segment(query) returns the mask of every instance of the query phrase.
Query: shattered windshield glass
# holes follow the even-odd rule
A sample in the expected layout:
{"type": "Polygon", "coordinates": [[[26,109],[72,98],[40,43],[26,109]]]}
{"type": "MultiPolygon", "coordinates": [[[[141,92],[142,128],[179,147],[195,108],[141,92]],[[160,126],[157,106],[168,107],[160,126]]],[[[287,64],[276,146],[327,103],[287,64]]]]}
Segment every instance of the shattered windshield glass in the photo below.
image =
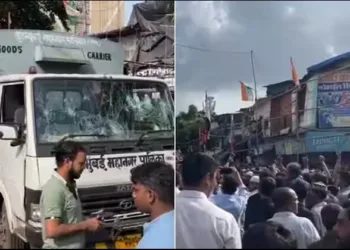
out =
{"type": "MultiPolygon", "coordinates": [[[[70,134],[96,134],[103,135],[103,137],[77,137],[77,140],[83,141],[102,140],[137,140],[141,134],[147,131],[166,130],[173,130],[173,107],[170,96],[165,85],[149,80],[141,81],[141,80],[85,79],[36,79],[34,82],[34,102],[36,129],[37,139],[39,143],[52,143],[57,141],[70,134]]],[[[173,133],[155,133],[151,137],[172,137],[173,133]]]]}

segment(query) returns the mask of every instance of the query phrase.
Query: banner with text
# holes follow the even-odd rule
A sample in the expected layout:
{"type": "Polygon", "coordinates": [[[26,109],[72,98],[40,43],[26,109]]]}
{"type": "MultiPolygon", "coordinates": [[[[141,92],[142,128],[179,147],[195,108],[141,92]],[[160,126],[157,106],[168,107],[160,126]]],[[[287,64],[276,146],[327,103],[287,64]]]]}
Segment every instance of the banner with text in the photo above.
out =
{"type": "Polygon", "coordinates": [[[350,134],[343,133],[337,132],[307,132],[305,138],[306,151],[309,152],[349,152],[350,150],[350,134]]]}
{"type": "Polygon", "coordinates": [[[318,108],[318,128],[327,128],[350,127],[350,82],[342,82],[330,83],[324,82],[326,83],[318,83],[318,94],[317,98],[318,108]]]}

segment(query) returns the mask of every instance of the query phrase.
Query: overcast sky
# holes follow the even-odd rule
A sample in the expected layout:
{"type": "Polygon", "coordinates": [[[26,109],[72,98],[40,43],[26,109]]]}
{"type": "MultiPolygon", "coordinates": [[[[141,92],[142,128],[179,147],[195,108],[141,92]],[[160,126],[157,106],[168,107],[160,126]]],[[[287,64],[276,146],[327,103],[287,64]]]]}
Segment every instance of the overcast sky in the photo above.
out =
{"type": "Polygon", "coordinates": [[[257,96],[265,96],[265,90],[262,86],[286,80],[291,79],[290,56],[292,56],[300,78],[306,73],[306,68],[330,57],[350,51],[350,2],[291,2],[283,1],[279,2],[225,1],[194,1],[190,2],[176,1],[176,66],[176,104],[177,112],[187,110],[188,105],[194,104],[201,109],[205,90],[216,99],[216,113],[235,112],[240,108],[249,106],[253,103],[240,101],[240,88],[238,81],[242,81],[253,87],[253,79],[249,53],[233,54],[228,52],[247,52],[254,50],[257,82],[259,92],[257,96]],[[205,52],[187,48],[180,46],[181,44],[226,52],[205,52]]]}
{"type": "Polygon", "coordinates": [[[124,25],[128,25],[127,24],[129,20],[130,15],[133,9],[133,5],[139,3],[144,2],[142,1],[125,1],[125,10],[124,21],[124,25]]]}

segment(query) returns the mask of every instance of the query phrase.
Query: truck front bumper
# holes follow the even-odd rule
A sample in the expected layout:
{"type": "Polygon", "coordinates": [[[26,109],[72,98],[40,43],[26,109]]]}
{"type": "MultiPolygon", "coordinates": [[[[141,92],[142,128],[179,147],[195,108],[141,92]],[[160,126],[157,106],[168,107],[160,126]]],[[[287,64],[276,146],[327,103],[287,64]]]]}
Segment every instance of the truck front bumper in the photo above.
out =
{"type": "Polygon", "coordinates": [[[32,224],[27,222],[26,224],[25,231],[26,238],[31,248],[42,248],[43,243],[42,238],[42,232],[41,227],[32,225],[32,224]]]}

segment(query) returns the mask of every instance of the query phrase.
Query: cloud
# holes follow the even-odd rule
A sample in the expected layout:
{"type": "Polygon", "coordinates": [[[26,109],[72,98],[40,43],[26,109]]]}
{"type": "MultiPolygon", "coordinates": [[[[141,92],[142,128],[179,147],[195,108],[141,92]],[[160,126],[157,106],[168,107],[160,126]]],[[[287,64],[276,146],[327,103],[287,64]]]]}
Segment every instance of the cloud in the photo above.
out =
{"type": "Polygon", "coordinates": [[[179,94],[176,101],[185,108],[195,100],[202,98],[203,94],[206,89],[216,97],[217,103],[217,112],[226,111],[226,103],[232,103],[232,113],[244,104],[239,102],[239,88],[233,88],[238,81],[253,83],[253,78],[249,51],[254,51],[257,84],[259,87],[292,78],[289,59],[291,55],[301,77],[306,73],[306,68],[337,54],[348,52],[350,41],[350,34],[347,30],[350,22],[350,17],[347,12],[350,6],[350,2],[312,2],[264,1],[260,2],[244,1],[237,1],[211,2],[207,1],[185,2],[177,1],[176,6],[176,16],[176,42],[202,48],[208,48],[225,52],[205,52],[176,46],[176,56],[179,60],[176,66],[176,76],[177,92],[188,93],[185,100],[179,94]],[[234,52],[247,52],[245,53],[232,53],[234,52]],[[232,99],[236,100],[233,104],[232,99]]]}
{"type": "Polygon", "coordinates": [[[240,31],[241,27],[239,24],[235,23],[234,26],[229,21],[228,14],[225,2],[209,1],[192,1],[188,2],[177,3],[178,7],[177,10],[182,9],[176,12],[181,14],[177,17],[181,19],[187,17],[192,24],[195,29],[188,29],[187,32],[192,33],[201,32],[208,33],[209,36],[214,36],[223,31],[232,27],[240,31]]]}
{"type": "Polygon", "coordinates": [[[287,16],[291,16],[294,15],[294,14],[296,10],[294,6],[287,6],[286,9],[286,14],[287,16]]]}

